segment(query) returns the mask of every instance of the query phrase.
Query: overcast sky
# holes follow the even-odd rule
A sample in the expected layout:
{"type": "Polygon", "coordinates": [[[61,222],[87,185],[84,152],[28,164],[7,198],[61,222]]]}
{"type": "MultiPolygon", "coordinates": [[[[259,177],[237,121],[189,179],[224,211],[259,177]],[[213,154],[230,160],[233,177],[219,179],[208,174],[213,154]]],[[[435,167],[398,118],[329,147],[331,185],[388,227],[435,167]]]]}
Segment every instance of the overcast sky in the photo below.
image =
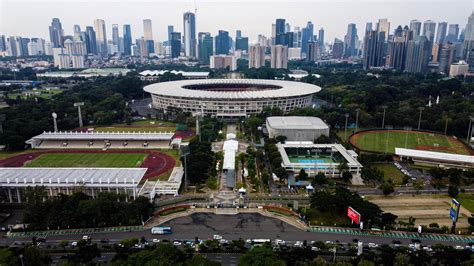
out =
{"type": "Polygon", "coordinates": [[[335,37],[342,39],[346,32],[348,23],[356,23],[359,37],[362,37],[366,22],[375,22],[380,18],[387,18],[391,24],[390,33],[399,25],[407,25],[411,19],[442,21],[459,24],[464,29],[468,17],[474,8],[474,0],[361,0],[285,0],[243,0],[239,1],[231,0],[195,0],[135,0],[81,0],[0,0],[0,33],[9,36],[16,35],[28,37],[41,37],[49,40],[48,27],[53,17],[57,17],[61,20],[65,34],[72,35],[73,25],[78,23],[83,31],[86,25],[93,25],[93,20],[97,18],[105,19],[107,27],[107,37],[111,39],[111,24],[120,24],[120,32],[122,36],[122,24],[132,24],[132,39],[140,38],[143,34],[142,20],[147,18],[152,19],[154,39],[160,41],[167,39],[167,25],[175,25],[175,31],[183,32],[182,14],[186,11],[193,11],[197,7],[197,32],[206,31],[215,35],[218,30],[228,30],[233,38],[237,29],[242,30],[243,36],[248,36],[251,41],[255,41],[258,34],[271,35],[271,24],[278,18],[284,18],[292,26],[304,26],[308,20],[315,24],[315,35],[320,27],[325,28],[326,41],[332,42],[335,37]]]}

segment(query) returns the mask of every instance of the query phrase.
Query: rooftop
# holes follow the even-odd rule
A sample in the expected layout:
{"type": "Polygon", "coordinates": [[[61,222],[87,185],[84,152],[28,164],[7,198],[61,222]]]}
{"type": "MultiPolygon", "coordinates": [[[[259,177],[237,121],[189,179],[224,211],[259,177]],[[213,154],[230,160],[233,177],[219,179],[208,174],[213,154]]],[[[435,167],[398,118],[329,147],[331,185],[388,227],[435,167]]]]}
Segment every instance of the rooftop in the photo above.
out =
{"type": "Polygon", "coordinates": [[[32,139],[49,140],[171,140],[174,134],[173,132],[113,132],[86,132],[72,131],[66,132],[44,132],[41,134],[33,137],[32,139]]]}
{"type": "Polygon", "coordinates": [[[395,154],[397,155],[409,157],[424,158],[434,160],[449,162],[474,164],[474,156],[468,155],[464,155],[448,153],[428,151],[400,148],[395,148],[395,154]]]}
{"type": "Polygon", "coordinates": [[[267,123],[271,128],[278,129],[325,129],[330,128],[324,121],[317,117],[299,116],[274,116],[267,118],[267,123]]]}

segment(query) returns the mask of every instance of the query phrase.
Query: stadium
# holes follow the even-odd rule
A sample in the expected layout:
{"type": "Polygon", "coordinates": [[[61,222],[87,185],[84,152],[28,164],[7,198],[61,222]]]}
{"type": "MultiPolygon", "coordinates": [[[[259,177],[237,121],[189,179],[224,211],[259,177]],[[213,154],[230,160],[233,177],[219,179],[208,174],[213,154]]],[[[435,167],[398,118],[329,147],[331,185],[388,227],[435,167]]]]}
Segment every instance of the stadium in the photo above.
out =
{"type": "Polygon", "coordinates": [[[170,107],[179,108],[186,112],[190,112],[195,114],[199,113],[216,117],[227,118],[244,117],[250,115],[259,113],[266,107],[278,107],[284,112],[288,112],[296,108],[306,107],[312,104],[313,95],[321,90],[320,87],[310,84],[297,82],[276,80],[238,79],[207,79],[205,80],[188,80],[165,82],[153,84],[144,87],[144,90],[152,95],[153,105],[156,109],[165,111],[170,107]]]}

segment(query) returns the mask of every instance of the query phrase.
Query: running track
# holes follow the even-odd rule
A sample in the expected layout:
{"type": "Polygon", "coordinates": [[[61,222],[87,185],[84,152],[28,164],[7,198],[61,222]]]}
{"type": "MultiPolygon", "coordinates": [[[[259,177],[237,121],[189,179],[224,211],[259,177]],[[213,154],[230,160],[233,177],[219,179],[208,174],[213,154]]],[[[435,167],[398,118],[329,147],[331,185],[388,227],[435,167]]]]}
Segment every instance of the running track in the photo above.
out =
{"type": "Polygon", "coordinates": [[[0,167],[23,167],[26,163],[35,159],[41,155],[47,153],[147,153],[148,155],[139,167],[143,168],[148,168],[148,169],[143,179],[147,179],[158,176],[171,170],[176,164],[175,159],[171,156],[161,152],[144,150],[111,150],[107,151],[97,150],[50,150],[48,151],[43,151],[27,153],[14,156],[3,159],[0,160],[0,167]]]}

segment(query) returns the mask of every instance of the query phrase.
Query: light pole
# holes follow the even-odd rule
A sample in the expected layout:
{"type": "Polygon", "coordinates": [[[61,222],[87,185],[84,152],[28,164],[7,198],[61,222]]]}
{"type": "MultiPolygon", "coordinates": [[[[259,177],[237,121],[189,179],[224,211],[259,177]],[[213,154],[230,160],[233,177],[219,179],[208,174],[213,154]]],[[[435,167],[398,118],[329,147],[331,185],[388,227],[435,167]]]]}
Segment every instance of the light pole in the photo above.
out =
{"type": "MultiPolygon", "coordinates": [[[[474,120],[474,116],[469,116],[469,123],[468,132],[466,140],[466,144],[468,144],[469,146],[471,138],[472,134],[473,123],[472,123],[474,120]]],[[[0,131],[1,129],[1,125],[0,126],[0,131]]],[[[1,123],[1,119],[0,122],[1,123]]]]}
{"type": "Polygon", "coordinates": [[[447,111],[445,114],[446,119],[445,126],[444,134],[446,135],[447,133],[448,124],[449,118],[447,111]]]}
{"type": "Polygon", "coordinates": [[[355,128],[355,132],[357,132],[358,128],[358,120],[360,108],[357,108],[356,111],[356,121],[355,128]]]}
{"type": "Polygon", "coordinates": [[[418,130],[420,130],[421,125],[421,121],[422,111],[426,108],[422,107],[420,107],[418,108],[419,112],[419,117],[418,126],[418,130]]]}
{"type": "Polygon", "coordinates": [[[74,102],[74,107],[77,107],[78,109],[79,126],[79,127],[83,127],[83,124],[81,112],[81,106],[85,105],[84,104],[84,102],[76,102],[75,104],[74,102]]]}
{"type": "Polygon", "coordinates": [[[187,156],[190,154],[189,147],[188,145],[181,145],[180,150],[180,156],[183,157],[184,157],[184,170],[185,168],[184,177],[184,188],[186,192],[187,190],[187,156]]]}
{"type": "Polygon", "coordinates": [[[412,127],[406,126],[408,127],[404,127],[404,130],[406,131],[405,146],[405,150],[407,147],[407,143],[409,130],[410,132],[412,129],[412,127]]]}
{"type": "Polygon", "coordinates": [[[57,115],[54,111],[52,114],[52,115],[54,127],[54,132],[58,132],[57,121],[57,115]]]}
{"type": "Polygon", "coordinates": [[[387,106],[385,105],[382,106],[383,110],[383,114],[382,125],[382,129],[384,128],[385,122],[385,118],[387,106]]]}
{"type": "Polygon", "coordinates": [[[390,133],[390,130],[394,128],[390,125],[388,125],[386,126],[387,132],[386,145],[385,154],[389,153],[388,152],[388,145],[390,133]]]}
{"type": "Polygon", "coordinates": [[[344,141],[347,141],[347,131],[348,119],[349,115],[347,112],[345,115],[345,130],[344,141]]]}

